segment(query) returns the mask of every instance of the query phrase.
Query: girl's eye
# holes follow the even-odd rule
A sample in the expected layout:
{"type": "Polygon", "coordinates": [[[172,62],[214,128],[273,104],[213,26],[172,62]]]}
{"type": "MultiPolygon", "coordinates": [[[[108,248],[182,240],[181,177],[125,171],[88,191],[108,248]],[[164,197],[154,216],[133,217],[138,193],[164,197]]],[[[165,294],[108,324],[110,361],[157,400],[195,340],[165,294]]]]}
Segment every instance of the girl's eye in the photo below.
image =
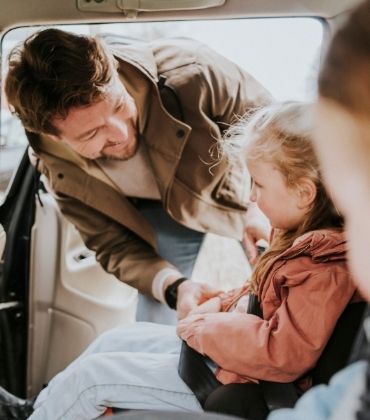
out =
{"type": "Polygon", "coordinates": [[[252,178],[251,183],[251,188],[253,188],[253,186],[259,188],[263,187],[252,178]]]}

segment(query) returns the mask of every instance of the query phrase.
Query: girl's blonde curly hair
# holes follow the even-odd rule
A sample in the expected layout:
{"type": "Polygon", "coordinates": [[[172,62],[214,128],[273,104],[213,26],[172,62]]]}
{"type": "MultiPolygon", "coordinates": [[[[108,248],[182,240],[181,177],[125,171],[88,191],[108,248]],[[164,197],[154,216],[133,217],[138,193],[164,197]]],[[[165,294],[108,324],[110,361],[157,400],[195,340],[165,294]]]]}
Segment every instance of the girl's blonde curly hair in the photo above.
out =
{"type": "Polygon", "coordinates": [[[297,188],[303,178],[309,179],[315,184],[317,192],[314,202],[302,224],[293,230],[275,230],[271,243],[268,249],[259,259],[252,274],[250,281],[252,292],[257,293],[259,284],[265,279],[275,258],[291,246],[295,239],[307,232],[324,228],[343,228],[343,220],[334,205],[323,185],[319,164],[313,147],[312,134],[313,125],[312,104],[289,101],[291,102],[273,103],[265,107],[252,110],[242,118],[226,132],[220,146],[222,155],[231,160],[243,158],[245,162],[252,161],[262,161],[272,163],[281,173],[288,188],[297,188]]]}

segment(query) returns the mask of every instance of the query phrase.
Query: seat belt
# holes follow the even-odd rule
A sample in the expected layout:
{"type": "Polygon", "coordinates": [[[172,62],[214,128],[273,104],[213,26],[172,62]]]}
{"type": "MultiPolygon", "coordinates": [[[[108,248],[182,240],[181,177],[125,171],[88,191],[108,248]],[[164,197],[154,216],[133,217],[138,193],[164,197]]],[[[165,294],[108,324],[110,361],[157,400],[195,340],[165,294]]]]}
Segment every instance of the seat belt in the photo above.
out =
{"type": "MultiPolygon", "coordinates": [[[[284,407],[285,408],[293,407],[298,399],[299,395],[296,386],[292,383],[282,383],[267,381],[260,380],[259,382],[266,404],[271,412],[275,409],[284,407]]],[[[263,315],[257,296],[252,293],[249,298],[248,313],[263,318],[263,315]]]]}
{"type": "Polygon", "coordinates": [[[217,388],[222,385],[216,378],[214,374],[205,362],[204,356],[194,350],[183,340],[180,355],[178,369],[179,376],[193,392],[201,405],[203,407],[209,395],[217,388]]]}

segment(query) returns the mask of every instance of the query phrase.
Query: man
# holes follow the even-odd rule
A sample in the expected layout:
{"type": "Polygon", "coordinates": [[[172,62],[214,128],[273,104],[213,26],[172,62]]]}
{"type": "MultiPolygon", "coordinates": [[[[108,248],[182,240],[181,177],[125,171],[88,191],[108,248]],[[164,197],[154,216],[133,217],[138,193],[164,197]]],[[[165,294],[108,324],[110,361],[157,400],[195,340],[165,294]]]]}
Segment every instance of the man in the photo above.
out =
{"type": "MultiPolygon", "coordinates": [[[[96,252],[96,257],[105,270],[138,289],[141,293],[176,309],[180,318],[214,291],[206,286],[188,281],[205,231],[242,239],[248,200],[248,186],[242,182],[244,169],[242,164],[218,161],[215,146],[224,129],[237,117],[252,108],[270,102],[270,97],[266,90],[248,74],[234,64],[203,45],[191,40],[181,39],[159,40],[149,44],[124,45],[119,39],[107,39],[106,44],[95,38],[77,35],[49,28],[34,35],[10,55],[5,90],[10,107],[19,117],[27,131],[39,170],[45,175],[48,190],[53,193],[63,214],[76,226],[87,246],[96,252]]],[[[140,295],[138,314],[141,320],[168,322],[167,308],[140,295]]]]}

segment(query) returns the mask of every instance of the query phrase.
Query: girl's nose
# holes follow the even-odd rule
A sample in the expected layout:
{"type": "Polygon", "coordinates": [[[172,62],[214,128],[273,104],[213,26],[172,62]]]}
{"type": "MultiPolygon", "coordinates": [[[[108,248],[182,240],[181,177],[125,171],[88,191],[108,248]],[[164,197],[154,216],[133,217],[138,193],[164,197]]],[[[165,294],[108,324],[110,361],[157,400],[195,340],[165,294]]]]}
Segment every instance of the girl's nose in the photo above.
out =
{"type": "Polygon", "coordinates": [[[256,202],[257,197],[256,196],[256,192],[255,188],[254,183],[252,183],[252,187],[251,188],[249,197],[250,201],[255,202],[256,202]]]}

